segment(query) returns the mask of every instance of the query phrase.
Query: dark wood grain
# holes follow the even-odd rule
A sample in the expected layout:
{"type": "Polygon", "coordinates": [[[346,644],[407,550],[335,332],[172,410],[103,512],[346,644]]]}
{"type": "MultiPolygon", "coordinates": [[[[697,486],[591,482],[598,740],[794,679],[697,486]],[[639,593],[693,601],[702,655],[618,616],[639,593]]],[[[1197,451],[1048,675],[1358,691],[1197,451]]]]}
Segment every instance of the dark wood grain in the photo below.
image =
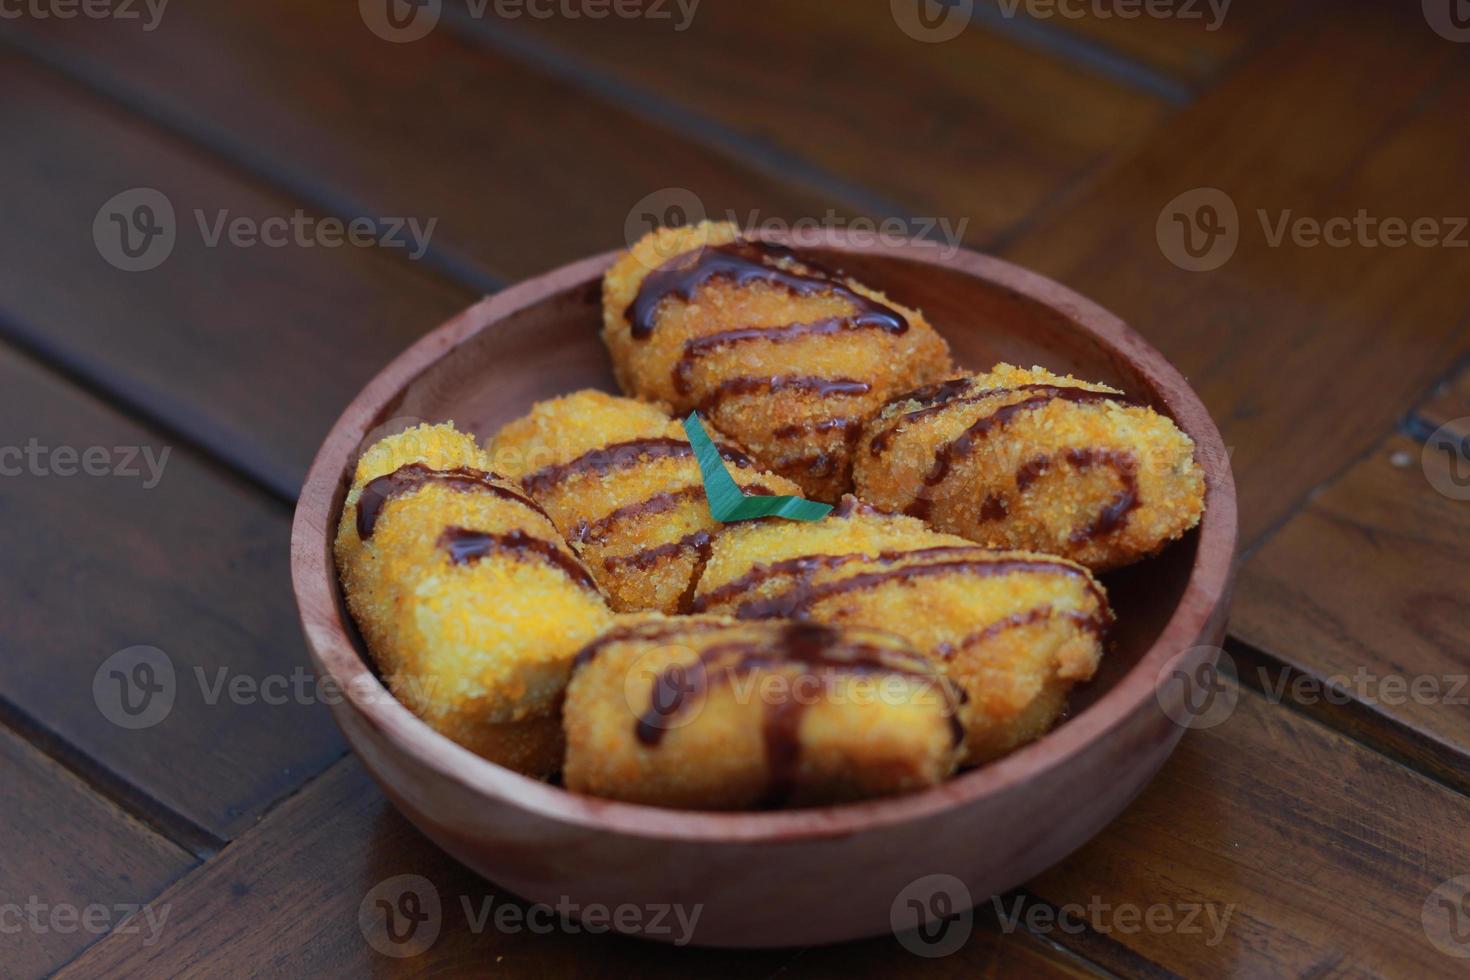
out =
{"type": "Polygon", "coordinates": [[[682,111],[718,123],[758,153],[763,146],[798,156],[845,180],[874,190],[909,213],[967,223],[971,243],[983,243],[1009,228],[1040,204],[1146,133],[1167,111],[1161,100],[982,30],[971,29],[944,43],[920,43],[903,32],[885,3],[744,1],[702,4],[686,31],[649,18],[575,19],[492,16],[494,11],[465,29],[469,35],[503,47],[535,42],[525,57],[549,65],[569,56],[682,111]],[[756,52],[781,71],[751,70],[751,52],[756,52]]]}
{"type": "Polygon", "coordinates": [[[1107,0],[1083,2],[1040,0],[978,0],[979,22],[987,27],[1104,70],[1126,74],[1126,69],[1114,67],[1112,56],[1130,60],[1190,87],[1202,87],[1223,71],[1257,39],[1267,34],[1302,4],[1292,0],[1236,0],[1224,6],[1217,0],[1213,6],[1204,0],[1156,5],[1165,15],[1148,15],[1148,5],[1107,0]],[[1042,32],[1066,35],[1088,44],[1080,47],[1061,38],[1049,39],[1042,32]]]}
{"type": "MultiPolygon", "coordinates": [[[[26,744],[8,728],[0,727],[0,771],[4,771],[4,789],[0,796],[0,878],[0,959],[7,977],[42,976],[55,969],[98,940],[138,906],[148,902],[194,863],[190,856],[99,797],[48,758],[26,744]]],[[[158,935],[145,913],[136,919],[139,941],[158,935]]],[[[170,911],[155,905],[153,922],[167,926],[170,911]]]]}
{"type": "Polygon", "coordinates": [[[1320,220],[1358,215],[1409,219],[1452,216],[1470,160],[1470,146],[1456,131],[1470,107],[1470,65],[1461,49],[1427,30],[1417,5],[1338,3],[1315,19],[1299,21],[1154,135],[1127,164],[1049,216],[1012,248],[1007,256],[1059,278],[1121,314],[1180,366],[1209,405],[1234,453],[1245,542],[1254,542],[1296,508],[1306,493],[1371,446],[1470,345],[1469,248],[1270,247],[1255,212],[1264,208],[1274,223],[1283,211],[1320,220]],[[1158,217],[1172,198],[1201,186],[1219,188],[1233,198],[1241,219],[1240,247],[1228,264],[1211,272],[1184,272],[1166,259],[1155,236],[1158,217]]]}
{"type": "Polygon", "coordinates": [[[942,957],[920,959],[893,936],[831,946],[808,948],[792,961],[784,975],[796,977],[887,977],[911,975],[958,980],[976,978],[1083,978],[1109,975],[1091,962],[1037,936],[1024,928],[1004,927],[992,910],[983,906],[972,911],[970,937],[958,951],[942,957]]]}
{"type": "MultiPolygon", "coordinates": [[[[476,877],[439,851],[391,808],[354,760],[344,760],[225,852],[158,898],[174,907],[173,920],[162,941],[146,947],[134,936],[109,936],[61,974],[76,977],[124,974],[177,975],[223,963],[250,964],[253,972],[288,972],[295,975],[362,975],[379,972],[424,974],[488,972],[511,977],[576,976],[730,977],[819,974],[837,968],[863,976],[923,964],[891,939],[833,950],[724,951],[685,947],[566,929],[561,918],[534,918],[539,934],[516,922],[512,911],[497,925],[495,910],[507,905],[524,912],[528,905],[494,884],[476,877]],[[408,874],[425,877],[440,899],[438,940],[416,955],[396,960],[378,951],[359,925],[359,909],[370,891],[387,879],[408,874]]],[[[1084,976],[1092,974],[1031,936],[1005,937],[989,926],[978,928],[966,950],[942,963],[941,975],[978,975],[972,971],[1023,968],[1038,976],[1084,976]]],[[[386,943],[376,916],[369,919],[375,940],[386,943]]]]}
{"type": "Polygon", "coordinates": [[[1444,453],[1401,435],[1389,438],[1319,493],[1256,554],[1243,570],[1231,630],[1255,646],[1308,674],[1309,679],[1284,690],[1286,698],[1326,700],[1342,691],[1431,738],[1453,745],[1470,758],[1470,557],[1463,543],[1470,540],[1470,503],[1447,496],[1439,488],[1464,488],[1470,468],[1454,462],[1444,453]]]}
{"type": "MultiPolygon", "coordinates": [[[[581,975],[602,976],[770,975],[792,959],[794,951],[745,954],[671,949],[667,946],[609,935],[573,934],[557,925],[551,933],[535,933],[495,918],[493,910],[503,904],[526,908],[516,897],[471,874],[427,841],[391,808],[355,760],[346,760],[283,806],[237,844],[159,898],[177,907],[177,927],[150,949],[132,937],[112,936],[74,963],[66,975],[91,976],[135,972],[173,976],[221,962],[249,963],[255,971],[281,971],[299,975],[362,975],[379,972],[487,972],[513,976],[581,975]],[[359,909],[370,891],[389,878],[411,874],[426,878],[440,898],[439,938],[424,952],[398,961],[376,950],[359,926],[359,909]],[[487,921],[481,918],[487,901],[493,913],[487,921]],[[267,931],[257,926],[264,919],[276,925],[267,931]]],[[[393,949],[374,919],[373,937],[393,949]]]]}
{"type": "MultiPolygon", "coordinates": [[[[9,351],[0,350],[0,418],[6,419],[0,490],[0,588],[7,597],[6,628],[0,642],[0,696],[99,768],[139,787],[160,805],[222,840],[251,824],[263,809],[342,754],[343,744],[311,684],[302,698],[280,683],[235,697],[218,683],[258,684],[309,676],[287,578],[287,514],[279,504],[236,481],[158,432],[147,431],[9,351]],[[94,692],[94,678],[113,654],[138,645],[161,648],[175,667],[175,701],[155,726],[130,731],[111,722],[94,692]],[[94,475],[83,474],[80,462],[92,448],[94,475]]],[[[104,675],[101,690],[115,702],[121,691],[104,675]]],[[[131,703],[148,704],[134,688],[131,703]]],[[[165,682],[157,670],[150,687],[165,682]]]]}
{"type": "MultiPolygon", "coordinates": [[[[389,44],[366,29],[355,3],[267,1],[258,3],[179,6],[169,11],[165,27],[147,34],[102,21],[17,20],[4,22],[20,44],[159,117],[237,160],[260,163],[259,172],[310,199],[341,202],[370,214],[439,219],[433,245],[447,262],[505,282],[625,243],[625,222],[644,196],[667,187],[682,187],[701,197],[706,211],[824,216],[830,206],[845,214],[849,205],[827,194],[793,191],[780,180],[738,165],[648,120],[588,98],[583,93],[458,37],[443,24],[421,41],[389,44]],[[241,85],[251,85],[250,98],[241,98],[241,85]]],[[[667,205],[661,200],[651,207],[662,216],[667,205]]]]}
{"type": "Polygon", "coordinates": [[[75,86],[0,50],[0,83],[11,97],[0,101],[0,125],[26,138],[14,140],[0,161],[0,206],[9,230],[0,237],[0,329],[209,448],[285,498],[292,497],[321,437],[351,395],[394,353],[476,295],[388,252],[357,247],[209,247],[193,212],[204,211],[207,221],[292,217],[301,203],[266,190],[189,146],[96,99],[75,86]],[[173,252],[150,271],[123,272],[104,261],[93,238],[93,218],[112,196],[135,187],[156,188],[173,203],[177,233],[173,252]]]}
{"type": "MultiPolygon", "coordinates": [[[[1468,800],[1305,717],[1228,683],[1224,689],[1238,696],[1233,712],[1217,727],[1189,732],[1159,776],[1126,812],[1098,838],[1028,887],[1054,907],[1077,906],[1069,924],[1085,918],[1095,932],[1156,966],[1189,977],[1348,975],[1361,976],[1454,976],[1463,962],[1440,953],[1427,940],[1420,914],[1433,889],[1470,868],[1470,843],[1459,830],[1470,817],[1468,800]],[[1171,925],[1151,929],[1122,909],[1168,908],[1171,925]],[[1196,930],[1185,928],[1184,914],[1197,907],[1196,930]],[[1211,928],[1210,908],[1224,928],[1211,928]]],[[[1049,937],[1085,952],[1107,965],[1113,958],[1094,936],[1057,929],[1049,937]]]]}
{"type": "Polygon", "coordinates": [[[1418,416],[1436,427],[1450,425],[1453,431],[1470,435],[1470,370],[1459,372],[1451,379],[1437,386],[1431,396],[1418,412],[1418,416]]]}
{"type": "MultiPolygon", "coordinates": [[[[1132,974],[1152,968],[1193,976],[1226,976],[1231,971],[1296,975],[1347,965],[1370,976],[1410,968],[1425,976],[1449,975],[1457,964],[1428,946],[1419,911],[1432,889],[1470,864],[1465,841],[1442,830],[1464,822],[1469,805],[1461,798],[1311,721],[1245,691],[1224,726],[1190,734],[1160,777],[1107,832],[1030,886],[1043,907],[1063,910],[1065,928],[1039,918],[1042,936],[1132,974]],[[1139,927],[1151,906],[1172,917],[1167,927],[1139,927]]],[[[183,916],[161,945],[146,949],[133,937],[111,936],[74,965],[78,976],[125,969],[174,972],[224,957],[297,970],[334,962],[351,972],[390,962],[373,951],[356,925],[357,907],[374,884],[398,874],[420,874],[432,881],[444,904],[444,927],[435,946],[412,962],[415,968],[466,969],[492,962],[516,975],[604,963],[608,971],[774,971],[790,954],[731,954],[673,950],[607,937],[474,933],[459,903],[462,895],[477,909],[486,896],[504,894],[454,866],[389,809],[350,760],[284,806],[229,851],[161,897],[183,916]],[[249,925],[268,912],[280,927],[267,936],[249,925]]],[[[1021,932],[998,940],[1002,919],[1037,902],[1007,895],[977,911],[979,926],[963,951],[928,965],[941,975],[970,975],[993,966],[1076,971],[1021,932]]],[[[804,953],[786,968],[793,974],[919,966],[890,939],[804,953]]]]}
{"type": "Polygon", "coordinates": [[[1463,795],[1470,796],[1470,758],[1455,744],[1431,735],[1365,701],[1339,694],[1328,697],[1323,692],[1322,679],[1293,666],[1233,636],[1227,639],[1226,648],[1239,681],[1271,701],[1314,718],[1332,730],[1463,795]]]}

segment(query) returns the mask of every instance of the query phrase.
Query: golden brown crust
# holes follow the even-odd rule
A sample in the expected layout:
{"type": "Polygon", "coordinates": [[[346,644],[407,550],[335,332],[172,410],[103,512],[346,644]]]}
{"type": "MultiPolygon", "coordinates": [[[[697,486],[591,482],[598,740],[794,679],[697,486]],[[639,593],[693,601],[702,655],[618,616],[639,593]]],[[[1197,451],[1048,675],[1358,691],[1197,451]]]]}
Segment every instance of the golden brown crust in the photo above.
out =
{"type": "Polygon", "coordinates": [[[962,686],[971,700],[965,711],[969,765],[995,758],[1044,733],[1057,719],[1074,684],[1091,678],[1102,654],[1104,630],[1111,619],[1104,590],[1083,567],[1053,556],[983,549],[964,539],[932,531],[915,519],[884,514],[849,499],[830,518],[811,524],[762,522],[730,530],[716,545],[695,594],[696,610],[748,617],[785,616],[844,626],[859,625],[896,631],[920,651],[942,659],[948,675],[962,686]]]}
{"type": "Polygon", "coordinates": [[[535,509],[513,484],[488,476],[489,461],[472,439],[448,425],[419,427],[378,442],[360,460],[338,530],[336,552],[348,606],[393,694],[433,728],[487,758],[538,777],[555,773],[560,761],[559,705],[575,651],[612,619],[606,604],[549,519],[535,509]],[[375,499],[375,520],[365,527],[358,521],[366,492],[375,499]],[[380,489],[405,472],[413,477],[388,496],[380,489]]]}
{"type": "Polygon", "coordinates": [[[817,805],[899,793],[937,784],[953,771],[959,754],[952,717],[956,695],[933,664],[891,634],[872,630],[835,630],[795,623],[741,623],[717,617],[643,615],[624,618],[581,656],[568,691],[565,719],[568,746],[565,779],[568,789],[637,803],[699,809],[742,809],[765,805],[817,805]]]}
{"type": "MultiPolygon", "coordinates": [[[[703,246],[722,247],[738,241],[738,231],[732,224],[705,224],[650,233],[608,271],[604,279],[604,335],[620,385],[626,393],[670,405],[679,416],[697,409],[716,427],[743,445],[767,468],[796,482],[809,497],[831,501],[850,488],[852,448],[865,420],[893,396],[951,371],[948,346],[918,312],[902,306],[854,281],[837,278],[833,288],[801,293],[758,279],[741,284],[719,276],[700,283],[687,298],[671,294],[655,307],[651,331],[638,337],[627,315],[649,274],[671,262],[689,264],[703,246]],[[896,313],[907,328],[898,333],[857,315],[869,305],[896,313]]],[[[762,261],[786,273],[817,273],[794,258],[766,256],[762,261]]]]}
{"type": "MultiPolygon", "coordinates": [[[[699,467],[680,424],[654,405],[589,390],[539,403],[525,416],[506,425],[493,439],[488,450],[493,466],[516,479],[545,508],[604,589],[614,610],[621,612],[651,610],[674,614],[691,591],[712,540],[725,528],[709,514],[699,467]]],[[[727,465],[737,483],[753,492],[797,494],[797,485],[748,465],[727,465]]]]}
{"type": "Polygon", "coordinates": [[[922,517],[939,530],[955,533],[989,547],[1027,549],[1061,555],[1099,571],[1115,568],[1151,555],[1198,524],[1204,505],[1204,475],[1193,457],[1193,442],[1167,418],[1110,388],[1034,368],[1026,371],[1003,363],[986,374],[957,379],[894,400],[866,425],[853,469],[858,495],[878,506],[922,517]]]}

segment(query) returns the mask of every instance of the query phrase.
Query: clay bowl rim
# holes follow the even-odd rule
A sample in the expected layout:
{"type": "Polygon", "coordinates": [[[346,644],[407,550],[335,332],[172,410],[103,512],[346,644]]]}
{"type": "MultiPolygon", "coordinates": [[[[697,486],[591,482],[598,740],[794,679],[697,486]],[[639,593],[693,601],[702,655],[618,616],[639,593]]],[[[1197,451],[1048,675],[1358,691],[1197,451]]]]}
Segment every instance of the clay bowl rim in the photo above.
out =
{"type": "Polygon", "coordinates": [[[1003,260],[964,249],[946,249],[933,242],[874,243],[841,231],[826,231],[816,247],[938,266],[979,279],[1050,308],[1150,380],[1177,423],[1194,439],[1207,482],[1207,508],[1186,587],[1161,633],[1132,669],[1089,706],[1045,736],[1002,759],[954,777],[939,786],[896,797],[832,806],[772,812],[718,812],[668,809],[585,796],[516,773],[480,757],[432,730],[389,694],[370,669],[342,618],[329,541],[337,523],[332,500],[364,437],[419,374],[461,344],[509,316],[558,293],[597,281],[621,251],[608,252],[565,265],[485,298],[421,338],[391,362],[361,391],[331,428],[310,469],[298,501],[291,534],[293,587],[314,664],[346,693],[339,710],[351,710],[418,765],[472,793],[567,825],[645,838],[697,842],[778,842],[848,836],[926,817],[1019,789],[1026,781],[1064,764],[1140,710],[1163,710],[1150,702],[1167,665],[1185,660],[1230,592],[1237,531],[1236,501],[1229,460],[1216,425],[1188,383],[1163,356],[1115,315],[1061,284],[1003,260]]]}

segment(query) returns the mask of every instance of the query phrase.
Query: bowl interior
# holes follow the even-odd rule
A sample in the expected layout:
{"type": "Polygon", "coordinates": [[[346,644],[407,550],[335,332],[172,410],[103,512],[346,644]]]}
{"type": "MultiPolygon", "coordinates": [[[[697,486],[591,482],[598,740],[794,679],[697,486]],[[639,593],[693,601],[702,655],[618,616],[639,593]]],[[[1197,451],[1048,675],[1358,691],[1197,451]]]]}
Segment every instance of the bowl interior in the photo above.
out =
{"type": "MultiPolygon", "coordinates": [[[[582,263],[580,276],[474,332],[396,390],[370,420],[358,451],[380,438],[422,421],[452,421],[483,439],[528,410],[533,402],[588,387],[617,392],[601,337],[600,273],[606,262],[582,263]]],[[[890,254],[811,249],[819,259],[906,304],[920,309],[950,344],[959,366],[981,371],[1002,360],[1025,366],[1036,365],[1113,385],[1175,417],[1163,385],[1117,347],[1081,328],[1066,307],[1031,296],[966,270],[890,254]]],[[[1104,577],[1118,616],[1112,647],[1095,679],[1073,692],[1068,718],[1099,700],[1139,663],[1165,628],[1188,584],[1198,548],[1198,530],[1167,549],[1162,556],[1104,577]]],[[[334,525],[347,489],[351,460],[340,475],[331,510],[334,525]]],[[[344,623],[350,623],[338,591],[339,612],[344,623]]],[[[360,656],[370,664],[358,637],[352,636],[360,656]]]]}

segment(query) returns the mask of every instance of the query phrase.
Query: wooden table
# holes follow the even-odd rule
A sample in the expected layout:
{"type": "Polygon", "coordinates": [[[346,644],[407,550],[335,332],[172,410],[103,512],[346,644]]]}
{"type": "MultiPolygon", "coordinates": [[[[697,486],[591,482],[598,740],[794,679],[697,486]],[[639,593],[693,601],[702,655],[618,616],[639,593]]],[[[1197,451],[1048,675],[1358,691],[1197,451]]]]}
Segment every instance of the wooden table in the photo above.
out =
{"type": "Polygon", "coordinates": [[[1127,3],[952,2],[919,20],[908,0],[703,0],[686,25],[677,3],[595,21],[596,0],[404,7],[305,0],[86,7],[35,0],[0,17],[0,425],[0,579],[7,619],[0,662],[0,962],[6,975],[501,972],[516,976],[884,973],[1453,975],[1470,967],[1470,686],[1470,509],[1464,439],[1470,439],[1469,31],[1409,0],[1237,0],[1219,23],[1202,2],[1126,19],[1127,3]],[[287,526],[296,489],[322,433],[368,376],[414,338],[488,290],[623,241],[628,223],[692,198],[710,215],[839,223],[898,216],[909,231],[964,222],[963,242],[1053,275],[1126,318],[1190,376],[1232,445],[1244,527],[1227,718],[1189,733],[1163,773],[1114,825],[1055,869],[981,909],[961,951],[926,961],[888,937],[853,946],[732,955],[591,935],[474,928],[485,899],[515,900],[459,868],[398,817],[347,753],[308,675],[287,575],[287,526]],[[445,901],[438,941],[410,960],[382,956],[358,929],[358,907],[381,880],[422,874],[445,901]],[[359,238],[376,238],[403,219],[436,222],[426,250],[344,244],[326,220],[360,218],[359,238]],[[170,672],[173,704],[122,699],[137,681],[160,689],[170,672]]]}

